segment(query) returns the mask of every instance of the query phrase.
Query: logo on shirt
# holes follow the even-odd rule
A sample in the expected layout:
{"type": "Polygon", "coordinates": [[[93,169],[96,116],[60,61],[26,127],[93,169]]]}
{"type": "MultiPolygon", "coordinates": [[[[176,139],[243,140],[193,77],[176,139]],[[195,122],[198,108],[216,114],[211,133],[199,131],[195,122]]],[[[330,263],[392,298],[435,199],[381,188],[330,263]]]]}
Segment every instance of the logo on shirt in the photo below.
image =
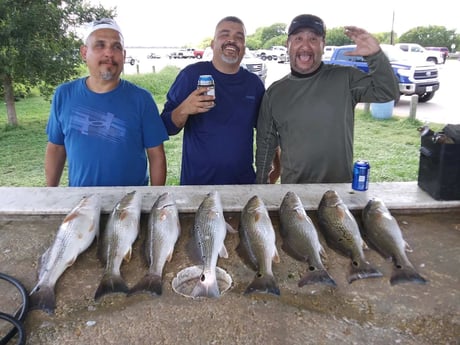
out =
{"type": "Polygon", "coordinates": [[[116,143],[124,142],[126,135],[126,125],[124,121],[116,117],[113,113],[107,112],[100,112],[102,111],[83,107],[78,107],[74,112],[71,119],[71,128],[77,131],[83,135],[94,137],[98,137],[104,140],[116,143]]]}

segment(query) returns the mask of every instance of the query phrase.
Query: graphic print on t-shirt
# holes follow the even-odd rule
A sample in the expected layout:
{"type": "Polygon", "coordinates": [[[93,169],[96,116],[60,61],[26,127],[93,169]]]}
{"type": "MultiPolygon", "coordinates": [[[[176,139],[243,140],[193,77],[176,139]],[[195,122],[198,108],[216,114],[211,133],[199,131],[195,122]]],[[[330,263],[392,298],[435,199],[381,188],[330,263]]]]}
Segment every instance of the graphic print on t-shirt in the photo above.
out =
{"type": "Polygon", "coordinates": [[[107,141],[118,143],[125,141],[126,135],[126,122],[116,117],[115,114],[81,106],[76,108],[72,117],[71,118],[71,128],[79,132],[83,135],[102,138],[107,141]]]}

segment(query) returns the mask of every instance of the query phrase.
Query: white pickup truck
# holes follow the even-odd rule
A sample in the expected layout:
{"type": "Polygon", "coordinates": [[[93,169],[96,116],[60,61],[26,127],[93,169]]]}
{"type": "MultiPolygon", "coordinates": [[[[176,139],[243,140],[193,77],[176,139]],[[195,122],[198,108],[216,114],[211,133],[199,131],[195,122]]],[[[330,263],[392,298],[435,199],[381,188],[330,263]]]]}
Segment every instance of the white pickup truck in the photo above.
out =
{"type": "Polygon", "coordinates": [[[283,62],[287,62],[288,60],[287,48],[283,46],[273,46],[268,49],[261,49],[256,51],[256,56],[263,60],[266,60],[270,61],[272,60],[277,61],[283,63],[283,62]]]}
{"type": "Polygon", "coordinates": [[[411,43],[398,43],[394,45],[399,48],[404,53],[414,57],[418,57],[426,61],[431,61],[437,64],[442,64],[444,61],[444,57],[442,51],[427,50],[419,44],[411,43]]]}

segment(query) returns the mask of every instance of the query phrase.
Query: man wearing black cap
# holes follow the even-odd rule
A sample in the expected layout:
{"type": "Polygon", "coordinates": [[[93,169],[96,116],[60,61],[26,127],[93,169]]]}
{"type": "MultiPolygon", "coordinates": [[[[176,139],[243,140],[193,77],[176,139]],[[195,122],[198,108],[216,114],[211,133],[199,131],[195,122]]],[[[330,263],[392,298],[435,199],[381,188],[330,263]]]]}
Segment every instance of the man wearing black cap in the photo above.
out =
{"type": "Polygon", "coordinates": [[[369,66],[369,73],[365,73],[353,67],[329,65],[322,62],[322,56],[325,43],[326,29],[322,20],[315,15],[305,14],[294,18],[289,26],[287,44],[290,61],[291,73],[271,85],[265,93],[260,110],[257,127],[256,154],[257,183],[267,183],[272,161],[278,142],[281,148],[281,183],[343,183],[352,181],[354,118],[354,109],[358,102],[386,102],[399,99],[399,86],[389,61],[380,48],[379,42],[365,30],[352,26],[345,27],[345,34],[356,43],[356,49],[348,55],[364,56],[369,66]]]}

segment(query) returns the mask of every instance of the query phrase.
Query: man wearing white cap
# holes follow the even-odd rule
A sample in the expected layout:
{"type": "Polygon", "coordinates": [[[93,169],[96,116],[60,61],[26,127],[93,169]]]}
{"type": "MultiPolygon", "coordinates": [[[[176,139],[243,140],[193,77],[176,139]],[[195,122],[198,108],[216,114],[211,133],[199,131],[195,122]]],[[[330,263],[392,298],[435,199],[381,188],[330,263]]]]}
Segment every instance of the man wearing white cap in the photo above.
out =
{"type": "Polygon", "coordinates": [[[169,138],[160,117],[158,109],[150,92],[120,78],[124,64],[125,52],[122,32],[115,21],[107,17],[91,24],[79,51],[88,68],[89,76],[65,83],[59,86],[54,94],[47,128],[48,140],[45,159],[46,186],[58,186],[61,178],[66,159],[68,163],[69,186],[124,186],[147,185],[150,181],[150,185],[164,185],[166,178],[166,160],[163,146],[163,142],[169,138]]]}

